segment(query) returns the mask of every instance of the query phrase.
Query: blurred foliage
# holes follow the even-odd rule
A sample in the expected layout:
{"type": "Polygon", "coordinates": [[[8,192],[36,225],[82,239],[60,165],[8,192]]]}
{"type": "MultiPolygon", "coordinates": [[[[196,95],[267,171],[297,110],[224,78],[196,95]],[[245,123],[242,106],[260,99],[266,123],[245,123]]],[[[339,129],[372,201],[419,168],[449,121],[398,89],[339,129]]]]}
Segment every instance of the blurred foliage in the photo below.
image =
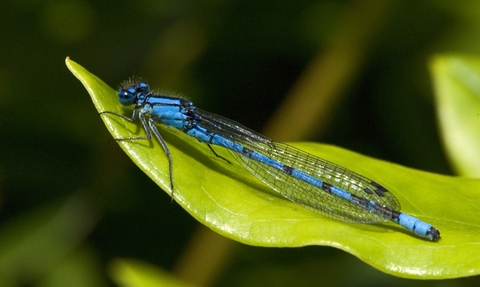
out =
{"type": "Polygon", "coordinates": [[[480,58],[456,55],[436,56],[431,64],[431,68],[435,87],[436,103],[439,124],[447,153],[452,164],[457,172],[462,175],[471,177],[478,178],[480,174],[480,153],[478,148],[480,145],[480,135],[479,131],[480,121],[480,58]]]}
{"type": "MultiPolygon", "coordinates": [[[[269,135],[282,140],[313,140],[333,144],[365,154],[411,167],[439,173],[452,174],[444,155],[438,133],[432,91],[427,62],[431,54],[445,52],[479,54],[480,4],[476,1],[311,1],[245,1],[233,0],[187,1],[183,0],[95,1],[88,0],[32,1],[8,0],[0,2],[0,131],[0,180],[2,233],[17,237],[9,241],[21,244],[36,234],[42,235],[42,242],[52,236],[49,232],[39,233],[33,226],[48,223],[74,200],[82,201],[80,209],[67,213],[73,221],[49,247],[58,245],[59,249],[48,259],[41,251],[45,246],[35,246],[40,252],[27,252],[29,265],[10,261],[0,267],[12,275],[1,280],[6,286],[73,286],[72,282],[89,286],[108,286],[106,267],[116,257],[133,257],[159,266],[193,282],[209,264],[218,272],[205,281],[212,286],[300,285],[305,286],[358,286],[387,285],[435,286],[440,282],[405,280],[381,273],[348,254],[331,248],[270,249],[242,246],[226,250],[224,258],[215,252],[223,246],[221,242],[202,252],[195,249],[196,221],[177,205],[137,168],[111,139],[84,89],[64,66],[64,56],[70,56],[113,86],[131,76],[142,76],[151,86],[183,93],[204,109],[236,120],[261,132],[285,100],[297,92],[320,67],[322,77],[313,78],[318,87],[329,87],[331,102],[323,112],[312,115],[300,109],[297,113],[309,120],[308,137],[290,138],[297,126],[282,125],[281,133],[267,129],[269,135]],[[86,214],[92,214],[91,229],[80,223],[86,214]],[[198,260],[185,260],[186,254],[199,254],[198,260]],[[33,219],[24,216],[33,212],[40,212],[33,219]],[[18,269],[11,271],[6,267],[17,264],[18,269]]],[[[442,281],[442,286],[477,286],[479,277],[442,281]]]]}

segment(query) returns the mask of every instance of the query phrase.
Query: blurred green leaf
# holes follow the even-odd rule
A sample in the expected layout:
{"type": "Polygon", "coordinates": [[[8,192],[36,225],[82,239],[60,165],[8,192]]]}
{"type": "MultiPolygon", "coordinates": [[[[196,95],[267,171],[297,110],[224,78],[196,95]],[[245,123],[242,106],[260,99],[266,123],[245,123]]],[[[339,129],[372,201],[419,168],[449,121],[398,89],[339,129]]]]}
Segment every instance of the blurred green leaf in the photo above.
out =
{"type": "Polygon", "coordinates": [[[96,250],[87,244],[83,244],[80,248],[76,248],[69,253],[64,259],[60,261],[52,268],[47,272],[41,276],[34,286],[39,287],[66,286],[71,287],[97,287],[110,286],[105,277],[103,263],[96,252],[96,250]]]}
{"type": "Polygon", "coordinates": [[[433,78],[437,103],[437,111],[444,143],[450,160],[453,165],[459,174],[472,177],[480,177],[480,58],[456,55],[439,55],[432,60],[430,67],[433,78]]]}
{"type": "MultiPolygon", "coordinates": [[[[374,159],[332,146],[310,143],[298,143],[293,145],[310,153],[348,168],[379,182],[394,193],[402,204],[403,211],[431,223],[441,231],[442,239],[435,243],[421,239],[393,224],[375,225],[348,224],[320,216],[286,200],[269,189],[238,164],[230,164],[215,157],[206,145],[201,144],[181,132],[166,128],[160,127],[172,154],[175,191],[174,199],[196,219],[222,235],[249,245],[280,247],[296,247],[310,245],[324,245],[336,247],[352,254],[376,268],[390,274],[407,278],[435,279],[471,276],[479,273],[480,267],[478,243],[480,239],[480,198],[476,191],[480,189],[480,180],[439,175],[406,168],[395,164],[374,159]]],[[[144,172],[166,191],[169,186],[167,161],[164,153],[156,139],[151,141],[119,142],[120,146],[144,172]]],[[[116,92],[82,67],[67,58],[67,66],[88,90],[98,111],[112,111],[129,115],[132,109],[124,110],[117,101],[116,92]]],[[[114,138],[143,135],[141,125],[103,114],[102,119],[114,138]]],[[[220,153],[228,158],[228,153],[220,153]]]]}
{"type": "Polygon", "coordinates": [[[170,287],[188,287],[192,285],[181,282],[165,271],[155,266],[138,260],[128,259],[116,259],[109,264],[109,273],[112,280],[118,284],[118,286],[133,287],[155,287],[159,286],[170,287]]]}

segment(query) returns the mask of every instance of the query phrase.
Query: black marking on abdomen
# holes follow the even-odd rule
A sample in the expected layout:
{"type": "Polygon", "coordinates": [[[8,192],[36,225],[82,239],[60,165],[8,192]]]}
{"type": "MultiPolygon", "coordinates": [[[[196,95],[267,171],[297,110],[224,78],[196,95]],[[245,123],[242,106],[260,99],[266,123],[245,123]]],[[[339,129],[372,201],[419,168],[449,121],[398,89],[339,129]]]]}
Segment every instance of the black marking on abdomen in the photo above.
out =
{"type": "Polygon", "coordinates": [[[328,183],[324,182],[323,181],[321,188],[322,189],[327,192],[330,193],[331,193],[331,191],[332,185],[328,183]]]}
{"type": "Polygon", "coordinates": [[[253,151],[252,150],[245,147],[243,147],[242,152],[244,155],[250,158],[252,158],[253,151]]]}
{"type": "Polygon", "coordinates": [[[285,166],[284,164],[282,168],[285,173],[291,176],[292,176],[292,174],[294,170],[295,169],[291,167],[286,165],[285,166]]]}
{"type": "Polygon", "coordinates": [[[369,209],[371,201],[365,198],[360,197],[353,194],[351,194],[351,198],[361,206],[362,206],[367,209],[369,209]]]}
{"type": "Polygon", "coordinates": [[[398,219],[401,213],[383,205],[376,203],[373,207],[376,213],[380,215],[385,218],[398,222],[398,219]]]}

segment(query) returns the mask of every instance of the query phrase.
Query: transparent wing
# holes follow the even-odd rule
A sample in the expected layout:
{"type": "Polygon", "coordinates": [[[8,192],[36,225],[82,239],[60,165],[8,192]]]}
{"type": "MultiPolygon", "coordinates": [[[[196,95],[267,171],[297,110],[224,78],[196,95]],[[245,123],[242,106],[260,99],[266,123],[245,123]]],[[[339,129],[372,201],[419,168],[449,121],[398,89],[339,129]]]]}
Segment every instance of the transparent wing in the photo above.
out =
{"type": "MultiPolygon", "coordinates": [[[[297,179],[278,169],[273,168],[266,164],[251,159],[241,154],[232,152],[232,154],[242,165],[263,182],[271,187],[279,193],[294,202],[309,209],[329,217],[355,223],[370,223],[385,222],[389,220],[382,217],[348,201],[325,191],[304,181],[297,179]]],[[[311,176],[338,187],[350,193],[396,210],[400,208],[398,200],[387,189],[378,190],[379,185],[364,177],[332,163],[328,162],[285,144],[279,143],[274,143],[275,147],[268,153],[269,157],[311,176]]]]}
{"type": "MultiPolygon", "coordinates": [[[[334,186],[338,187],[359,197],[367,199],[386,207],[396,210],[400,210],[400,204],[393,194],[377,183],[367,178],[328,161],[321,159],[284,143],[274,142],[263,136],[235,122],[223,117],[203,111],[198,110],[198,123],[210,131],[244,146],[249,149],[267,156],[281,163],[334,186]]],[[[264,183],[289,200],[308,209],[328,217],[354,223],[375,223],[388,221],[388,219],[371,212],[353,203],[327,192],[320,188],[293,177],[281,170],[277,169],[239,153],[229,150],[235,159],[244,167],[264,183]]]]}

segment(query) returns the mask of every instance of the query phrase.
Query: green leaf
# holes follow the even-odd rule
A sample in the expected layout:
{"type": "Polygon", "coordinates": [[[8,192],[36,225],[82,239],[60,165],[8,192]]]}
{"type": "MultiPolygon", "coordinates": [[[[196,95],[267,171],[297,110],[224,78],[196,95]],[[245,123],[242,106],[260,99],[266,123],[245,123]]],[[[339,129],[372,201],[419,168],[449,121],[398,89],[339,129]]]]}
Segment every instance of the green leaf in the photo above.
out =
{"type": "MultiPolygon", "coordinates": [[[[339,248],[354,255],[374,267],[387,273],[402,277],[428,279],[454,278],[478,274],[480,270],[480,250],[478,246],[480,239],[480,211],[480,180],[439,175],[411,169],[371,158],[332,146],[310,143],[298,143],[293,145],[312,154],[346,167],[379,182],[394,193],[402,204],[402,211],[422,219],[440,229],[442,237],[438,243],[424,240],[393,224],[371,225],[349,224],[326,218],[305,209],[277,195],[234,161],[230,164],[214,156],[208,147],[180,132],[159,126],[172,154],[175,191],[174,200],[199,221],[220,234],[243,243],[258,246],[285,247],[296,247],[310,245],[325,245],[339,248]]],[[[169,190],[168,170],[166,157],[157,140],[125,142],[118,143],[138,166],[164,190],[169,190]]],[[[117,101],[116,92],[82,67],[67,58],[67,66],[88,90],[98,111],[112,111],[128,115],[132,113],[131,109],[123,109],[117,101]]],[[[118,117],[103,115],[102,119],[114,138],[145,135],[139,123],[131,123],[118,117]]]]}
{"type": "Polygon", "coordinates": [[[109,271],[111,279],[120,286],[131,287],[155,287],[159,286],[178,287],[193,287],[192,285],[182,282],[167,272],[155,266],[138,260],[130,259],[117,259],[109,263],[109,271]]]}
{"type": "Polygon", "coordinates": [[[473,57],[454,55],[445,55],[435,57],[431,62],[431,72],[433,76],[437,103],[437,111],[444,143],[451,162],[459,174],[479,178],[480,176],[480,59],[473,57]]]}

